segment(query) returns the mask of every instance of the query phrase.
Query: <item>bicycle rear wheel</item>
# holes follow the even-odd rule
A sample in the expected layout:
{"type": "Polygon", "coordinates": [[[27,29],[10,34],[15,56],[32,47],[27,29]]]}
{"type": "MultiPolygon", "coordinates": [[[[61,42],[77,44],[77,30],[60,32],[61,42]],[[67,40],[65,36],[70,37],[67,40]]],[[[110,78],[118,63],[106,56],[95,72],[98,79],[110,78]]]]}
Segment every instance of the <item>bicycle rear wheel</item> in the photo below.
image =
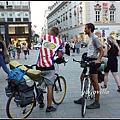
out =
{"type": "Polygon", "coordinates": [[[87,93],[88,81],[86,79],[88,78],[86,78],[84,84],[83,93],[84,91],[83,96],[81,110],[81,114],[83,118],[85,116],[86,108],[86,101],[87,93]]]}
{"type": "Polygon", "coordinates": [[[56,79],[55,82],[53,89],[53,102],[58,105],[61,104],[66,94],[66,82],[64,78],[65,77],[59,76],[59,79],[56,79]]]}
{"type": "Polygon", "coordinates": [[[27,118],[31,113],[35,105],[35,97],[33,97],[33,102],[30,104],[23,107],[20,106],[18,102],[15,101],[15,96],[16,92],[14,91],[9,98],[7,102],[6,109],[6,111],[8,118],[27,118]]]}

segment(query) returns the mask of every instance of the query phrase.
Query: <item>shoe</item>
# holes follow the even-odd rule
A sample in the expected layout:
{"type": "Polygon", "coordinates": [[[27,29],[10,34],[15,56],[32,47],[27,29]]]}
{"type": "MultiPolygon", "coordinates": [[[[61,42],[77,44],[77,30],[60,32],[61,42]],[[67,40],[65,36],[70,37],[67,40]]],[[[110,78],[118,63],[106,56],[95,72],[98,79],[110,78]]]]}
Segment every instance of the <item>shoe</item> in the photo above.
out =
{"type": "Polygon", "coordinates": [[[45,104],[44,103],[40,103],[39,106],[39,108],[42,108],[40,109],[44,108],[45,104]]]}
{"type": "Polygon", "coordinates": [[[46,108],[46,112],[49,113],[57,110],[56,109],[56,108],[52,106],[50,108],[46,108]]]}
{"type": "Polygon", "coordinates": [[[118,90],[116,91],[120,92],[120,86],[118,86],[118,90]]]}
{"type": "Polygon", "coordinates": [[[77,100],[74,100],[74,103],[78,104],[82,104],[82,98],[81,98],[77,100]]]}
{"type": "Polygon", "coordinates": [[[86,106],[87,109],[95,109],[100,108],[100,103],[96,104],[95,102],[91,104],[86,106]]]}

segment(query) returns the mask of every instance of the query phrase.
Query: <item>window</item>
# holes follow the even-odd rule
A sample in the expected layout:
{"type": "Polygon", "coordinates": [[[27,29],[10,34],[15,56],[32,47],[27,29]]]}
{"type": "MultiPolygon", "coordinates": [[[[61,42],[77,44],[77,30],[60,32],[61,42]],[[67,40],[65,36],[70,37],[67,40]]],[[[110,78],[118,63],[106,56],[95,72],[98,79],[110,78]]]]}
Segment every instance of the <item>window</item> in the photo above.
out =
{"type": "Polygon", "coordinates": [[[110,9],[109,7],[110,15],[110,22],[114,22],[115,20],[115,12],[116,8],[115,8],[114,4],[111,4],[110,9]]]}
{"type": "Polygon", "coordinates": [[[98,10],[96,10],[95,15],[96,13],[95,21],[98,22],[100,21],[100,11],[98,10]]]}
{"type": "Polygon", "coordinates": [[[14,18],[7,18],[7,21],[11,21],[12,23],[13,19],[14,18]]]}
{"type": "Polygon", "coordinates": [[[115,21],[114,17],[115,15],[114,16],[115,12],[114,11],[110,11],[110,21],[115,21]]]}
{"type": "Polygon", "coordinates": [[[16,23],[17,21],[21,22],[21,18],[15,18],[16,23]]]}
{"type": "Polygon", "coordinates": [[[15,27],[15,34],[24,34],[25,32],[25,27],[15,27]]]}
{"type": "Polygon", "coordinates": [[[4,25],[0,25],[0,34],[5,34],[5,26],[4,25]]]}
{"type": "Polygon", "coordinates": [[[0,1],[0,5],[5,5],[4,1],[0,1]]]}
{"type": "Polygon", "coordinates": [[[100,15],[101,9],[101,5],[97,4],[95,6],[94,4],[95,16],[95,22],[100,22],[100,15]]]}
{"type": "Polygon", "coordinates": [[[23,18],[23,21],[29,21],[29,19],[27,18],[23,18]]]}
{"type": "Polygon", "coordinates": [[[0,22],[5,22],[5,18],[0,18],[0,22]]]}
{"type": "Polygon", "coordinates": [[[29,6],[29,1],[22,1],[22,5],[25,6],[29,6]]]}
{"type": "Polygon", "coordinates": [[[20,6],[20,4],[21,6],[20,1],[14,1],[14,5],[16,6],[20,6]]]}
{"type": "Polygon", "coordinates": [[[8,1],[7,0],[6,5],[13,5],[12,2],[13,1],[8,1]]]}

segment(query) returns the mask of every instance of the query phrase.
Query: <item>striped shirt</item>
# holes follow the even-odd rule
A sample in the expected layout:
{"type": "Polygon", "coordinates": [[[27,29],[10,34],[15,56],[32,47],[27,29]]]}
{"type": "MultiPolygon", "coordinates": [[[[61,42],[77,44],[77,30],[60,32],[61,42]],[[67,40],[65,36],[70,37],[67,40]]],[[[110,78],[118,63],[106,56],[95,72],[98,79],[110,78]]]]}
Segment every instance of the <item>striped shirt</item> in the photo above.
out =
{"type": "Polygon", "coordinates": [[[50,67],[54,65],[54,63],[53,59],[57,52],[59,51],[63,52],[63,48],[62,44],[63,46],[63,41],[57,37],[51,35],[45,34],[47,35],[44,35],[42,43],[40,49],[38,58],[37,62],[37,66],[40,67],[50,67]]]}

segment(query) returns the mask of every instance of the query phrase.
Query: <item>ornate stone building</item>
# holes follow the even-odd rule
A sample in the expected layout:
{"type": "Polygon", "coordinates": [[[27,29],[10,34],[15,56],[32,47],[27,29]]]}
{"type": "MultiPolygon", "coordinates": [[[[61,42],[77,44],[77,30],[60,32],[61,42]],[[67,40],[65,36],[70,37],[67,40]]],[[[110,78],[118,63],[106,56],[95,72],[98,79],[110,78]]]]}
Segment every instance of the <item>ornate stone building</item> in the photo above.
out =
{"type": "Polygon", "coordinates": [[[79,40],[88,41],[88,37],[84,34],[84,28],[85,24],[90,22],[94,24],[95,26],[95,32],[99,32],[100,34],[101,40],[102,42],[102,39],[107,37],[108,35],[112,35],[116,38],[118,39],[120,35],[120,19],[119,15],[120,7],[120,2],[118,1],[64,1],[66,2],[60,1],[56,1],[50,8],[50,13],[47,17],[48,25],[48,31],[51,27],[55,26],[59,27],[60,31],[60,37],[64,40],[76,39],[77,38],[79,40]]]}

